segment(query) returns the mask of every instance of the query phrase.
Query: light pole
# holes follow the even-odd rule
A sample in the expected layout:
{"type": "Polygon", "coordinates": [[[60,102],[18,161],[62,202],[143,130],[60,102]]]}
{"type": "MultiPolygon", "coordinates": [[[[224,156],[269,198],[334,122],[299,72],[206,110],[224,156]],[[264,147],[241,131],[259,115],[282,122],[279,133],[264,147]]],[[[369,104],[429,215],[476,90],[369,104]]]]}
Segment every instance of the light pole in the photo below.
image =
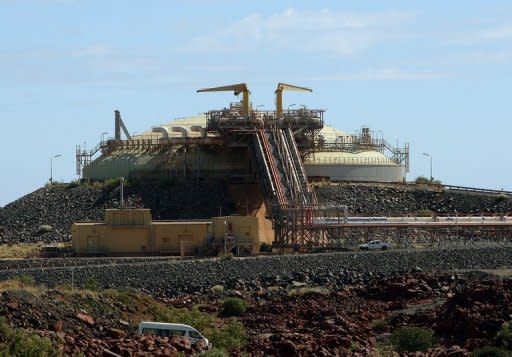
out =
{"type": "Polygon", "coordinates": [[[430,179],[431,183],[433,181],[432,168],[432,157],[431,155],[427,153],[423,153],[423,155],[430,158],[430,179]]]}
{"type": "Polygon", "coordinates": [[[297,105],[295,104],[291,104],[289,105],[288,106],[288,111],[289,111],[291,107],[297,105]]]}
{"type": "Polygon", "coordinates": [[[50,177],[49,182],[50,180],[50,185],[53,184],[53,159],[56,158],[61,157],[60,153],[55,155],[51,156],[50,163],[50,177]]]}

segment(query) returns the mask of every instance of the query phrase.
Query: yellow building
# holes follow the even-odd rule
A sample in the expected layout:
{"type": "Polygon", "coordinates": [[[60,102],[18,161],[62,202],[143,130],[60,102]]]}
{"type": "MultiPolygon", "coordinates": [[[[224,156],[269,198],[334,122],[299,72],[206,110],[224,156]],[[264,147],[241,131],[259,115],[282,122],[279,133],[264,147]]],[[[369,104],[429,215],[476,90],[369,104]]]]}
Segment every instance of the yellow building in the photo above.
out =
{"type": "Polygon", "coordinates": [[[72,244],[75,254],[80,255],[158,255],[162,254],[185,255],[196,255],[202,252],[214,253],[232,251],[243,254],[257,254],[260,245],[259,236],[258,217],[238,216],[215,217],[210,220],[166,221],[151,221],[150,209],[125,209],[106,209],[104,222],[86,222],[74,223],[72,229],[72,244]]]}

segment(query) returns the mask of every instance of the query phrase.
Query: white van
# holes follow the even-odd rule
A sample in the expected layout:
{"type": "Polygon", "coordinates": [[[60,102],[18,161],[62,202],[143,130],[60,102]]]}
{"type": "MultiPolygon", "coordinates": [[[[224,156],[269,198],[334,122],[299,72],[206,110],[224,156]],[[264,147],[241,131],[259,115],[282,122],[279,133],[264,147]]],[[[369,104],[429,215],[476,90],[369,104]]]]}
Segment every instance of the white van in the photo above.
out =
{"type": "Polygon", "coordinates": [[[139,323],[138,330],[138,334],[141,335],[148,334],[152,334],[158,336],[163,336],[167,337],[176,336],[181,336],[189,340],[193,344],[194,344],[202,340],[208,348],[210,344],[207,338],[194,328],[188,325],[184,324],[157,322],[144,321],[139,323]]]}

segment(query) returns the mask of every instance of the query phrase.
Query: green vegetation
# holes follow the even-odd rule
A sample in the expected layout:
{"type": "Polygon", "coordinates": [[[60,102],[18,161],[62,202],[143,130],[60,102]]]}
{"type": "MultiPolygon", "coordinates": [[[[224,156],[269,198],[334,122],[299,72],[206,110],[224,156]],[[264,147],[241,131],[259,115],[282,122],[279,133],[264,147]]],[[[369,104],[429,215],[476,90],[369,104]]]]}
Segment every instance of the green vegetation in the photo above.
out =
{"type": "Polygon", "coordinates": [[[95,279],[91,277],[86,280],[83,287],[86,290],[96,291],[100,291],[101,289],[101,287],[98,281],[95,279]]]}
{"type": "Polygon", "coordinates": [[[235,298],[228,298],[228,299],[224,301],[220,315],[226,317],[234,316],[238,316],[242,314],[246,311],[247,307],[247,303],[243,300],[239,298],[233,297],[235,298]]]}
{"type": "Polygon", "coordinates": [[[372,330],[373,330],[378,333],[381,333],[386,331],[387,324],[385,319],[379,319],[372,322],[372,330]]]}
{"type": "Polygon", "coordinates": [[[423,176],[419,176],[415,179],[415,183],[419,185],[423,184],[432,185],[440,185],[443,183],[439,180],[430,180],[430,179],[423,176]]]}
{"type": "Polygon", "coordinates": [[[428,349],[434,345],[434,340],[433,331],[429,329],[419,327],[411,326],[402,326],[393,332],[391,336],[391,342],[395,350],[400,353],[403,352],[409,352],[422,351],[428,349]]]}
{"type": "Polygon", "coordinates": [[[349,348],[352,353],[358,352],[360,350],[360,346],[359,342],[355,341],[351,341],[350,348],[349,348]]]}
{"type": "MultiPolygon", "coordinates": [[[[71,290],[71,286],[61,285],[51,292],[53,298],[76,309],[86,310],[91,316],[110,316],[113,320],[126,320],[132,330],[143,320],[184,323],[193,326],[203,333],[212,343],[216,348],[208,352],[203,356],[218,356],[225,355],[234,348],[242,347],[247,342],[247,335],[243,324],[235,319],[220,319],[214,314],[200,311],[200,305],[189,308],[174,308],[156,300],[151,296],[132,289],[113,289],[101,290],[97,281],[91,278],[83,285],[86,290],[78,289],[71,290]]],[[[0,319],[0,356],[61,356],[59,350],[51,344],[50,340],[31,334],[23,330],[12,330],[5,321],[0,319]]],[[[26,275],[21,275],[11,280],[0,282],[0,290],[14,290],[28,292],[24,296],[30,301],[36,297],[49,292],[34,284],[33,277],[26,275]]],[[[248,306],[244,300],[234,298],[225,301],[232,301],[226,305],[231,307],[231,315],[241,313],[248,306]]]]}
{"type": "Polygon", "coordinates": [[[262,243],[260,246],[260,252],[265,252],[269,253],[267,252],[272,252],[272,245],[267,243],[262,243]]]}
{"type": "Polygon", "coordinates": [[[221,328],[217,329],[206,329],[205,331],[206,335],[212,343],[216,348],[228,351],[242,346],[247,342],[247,337],[245,329],[242,323],[231,319],[228,323],[221,328]]]}
{"type": "Polygon", "coordinates": [[[37,235],[41,235],[47,233],[53,232],[54,230],[52,226],[47,224],[44,224],[39,226],[37,231],[36,234],[37,235]]]}
{"type": "Polygon", "coordinates": [[[434,212],[432,210],[428,209],[421,209],[416,212],[416,216],[421,217],[430,217],[434,216],[434,212]]]}
{"type": "Polygon", "coordinates": [[[498,332],[495,339],[496,345],[507,350],[512,351],[512,330],[510,322],[509,323],[505,323],[502,327],[498,332]]]}
{"type": "Polygon", "coordinates": [[[512,354],[508,351],[504,349],[498,347],[492,346],[487,346],[489,347],[484,347],[473,351],[472,354],[473,357],[508,357],[512,356],[512,354]]]}
{"type": "Polygon", "coordinates": [[[430,179],[423,176],[419,176],[415,179],[415,183],[418,184],[429,184],[431,182],[430,179]]]}
{"type": "MultiPolygon", "coordinates": [[[[215,328],[214,324],[215,320],[214,316],[200,311],[197,306],[190,309],[184,309],[170,308],[155,302],[148,307],[147,312],[153,321],[172,322],[178,322],[187,324],[193,326],[203,333],[212,343],[217,349],[227,351],[241,346],[246,343],[247,338],[245,328],[240,322],[233,320],[229,320],[225,325],[220,328],[215,328]]],[[[240,299],[235,299],[241,301],[244,305],[244,312],[246,302],[240,299]]]]}
{"type": "Polygon", "coordinates": [[[79,186],[80,186],[80,181],[76,180],[72,181],[66,184],[65,189],[70,189],[75,188],[79,186]]]}
{"type": "Polygon", "coordinates": [[[24,286],[34,286],[35,284],[35,280],[33,276],[24,274],[25,275],[18,275],[13,277],[13,280],[17,281],[23,285],[24,286]]]}
{"type": "Polygon", "coordinates": [[[12,329],[3,318],[0,318],[0,356],[27,357],[53,357],[62,356],[62,354],[57,348],[53,346],[50,340],[43,338],[20,329],[12,329]]]}
{"type": "Polygon", "coordinates": [[[224,286],[222,285],[215,285],[210,289],[214,294],[218,295],[222,294],[224,291],[224,286]]]}
{"type": "Polygon", "coordinates": [[[230,260],[232,260],[234,257],[233,253],[225,253],[227,254],[223,254],[219,255],[219,260],[222,262],[230,260]]]}

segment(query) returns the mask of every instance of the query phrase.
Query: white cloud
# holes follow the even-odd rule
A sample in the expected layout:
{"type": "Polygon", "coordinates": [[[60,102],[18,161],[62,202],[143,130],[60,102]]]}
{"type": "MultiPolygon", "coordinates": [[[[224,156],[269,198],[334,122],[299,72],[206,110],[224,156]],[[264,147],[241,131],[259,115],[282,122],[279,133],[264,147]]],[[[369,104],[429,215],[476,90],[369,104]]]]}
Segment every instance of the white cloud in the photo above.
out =
{"type": "Polygon", "coordinates": [[[251,14],[242,19],[208,34],[194,38],[180,50],[188,52],[223,52],[285,50],[295,52],[319,52],[343,56],[350,56],[361,52],[377,43],[402,38],[406,33],[400,33],[400,27],[414,19],[414,14],[405,12],[352,13],[334,12],[326,9],[315,11],[301,11],[294,9],[288,9],[268,16],[257,13],[251,14]]]}
{"type": "Polygon", "coordinates": [[[113,52],[111,48],[107,46],[99,44],[95,44],[84,48],[82,48],[74,52],[73,55],[79,57],[105,57],[113,54],[113,52]]]}
{"type": "Polygon", "coordinates": [[[502,26],[488,29],[481,31],[476,34],[476,39],[480,41],[498,41],[512,39],[512,25],[504,25],[502,26]]]}
{"type": "Polygon", "coordinates": [[[458,45],[471,46],[497,42],[504,41],[512,39],[512,24],[504,24],[506,25],[497,26],[470,32],[462,34],[453,38],[444,41],[445,44],[450,45],[458,45]]]}
{"type": "Polygon", "coordinates": [[[409,71],[400,69],[388,68],[382,69],[371,69],[357,72],[318,76],[314,76],[306,79],[313,81],[351,81],[355,80],[360,81],[369,81],[392,80],[431,80],[440,79],[448,77],[447,74],[424,71],[409,71]]]}

